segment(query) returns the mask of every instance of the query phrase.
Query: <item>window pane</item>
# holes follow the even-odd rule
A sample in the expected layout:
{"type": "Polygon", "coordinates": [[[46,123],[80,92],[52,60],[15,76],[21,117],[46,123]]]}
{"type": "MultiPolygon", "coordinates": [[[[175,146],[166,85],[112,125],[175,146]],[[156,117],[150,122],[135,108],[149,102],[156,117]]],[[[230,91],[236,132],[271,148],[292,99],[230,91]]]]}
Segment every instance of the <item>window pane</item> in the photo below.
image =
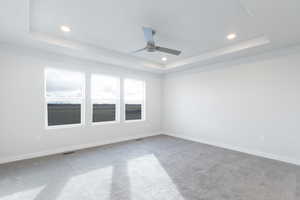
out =
{"type": "Polygon", "coordinates": [[[125,111],[125,120],[139,120],[143,119],[144,115],[145,110],[144,112],[145,92],[145,83],[146,82],[137,80],[129,79],[125,79],[124,82],[124,91],[125,111]]]}
{"type": "Polygon", "coordinates": [[[126,104],[125,119],[128,120],[138,120],[142,119],[142,105],[140,104],[126,104]]]}
{"type": "Polygon", "coordinates": [[[131,103],[129,104],[136,103],[140,103],[144,101],[145,84],[144,81],[135,80],[129,79],[125,79],[124,84],[124,89],[125,87],[124,94],[124,99],[126,103],[131,103]]]}
{"type": "Polygon", "coordinates": [[[81,123],[81,104],[61,103],[49,103],[47,104],[48,118],[48,126],[62,125],[79,124],[81,123]]]}
{"type": "Polygon", "coordinates": [[[117,113],[116,106],[117,108],[119,104],[120,86],[120,81],[118,77],[116,77],[94,74],[91,78],[91,94],[93,105],[93,122],[98,122],[113,121],[117,120],[117,113]]]}
{"type": "Polygon", "coordinates": [[[104,103],[110,103],[114,102],[119,99],[119,78],[107,76],[99,75],[92,75],[91,82],[92,83],[91,87],[91,91],[92,99],[97,99],[97,102],[104,103]]]}
{"type": "Polygon", "coordinates": [[[60,98],[65,98],[72,97],[70,98],[79,97],[83,97],[84,85],[84,74],[80,72],[78,72],[63,70],[48,68],[50,69],[46,69],[46,95],[47,97],[60,98]]]}
{"type": "Polygon", "coordinates": [[[116,119],[115,112],[116,114],[116,105],[114,104],[93,104],[93,122],[100,122],[111,121],[115,121],[116,119]]]}

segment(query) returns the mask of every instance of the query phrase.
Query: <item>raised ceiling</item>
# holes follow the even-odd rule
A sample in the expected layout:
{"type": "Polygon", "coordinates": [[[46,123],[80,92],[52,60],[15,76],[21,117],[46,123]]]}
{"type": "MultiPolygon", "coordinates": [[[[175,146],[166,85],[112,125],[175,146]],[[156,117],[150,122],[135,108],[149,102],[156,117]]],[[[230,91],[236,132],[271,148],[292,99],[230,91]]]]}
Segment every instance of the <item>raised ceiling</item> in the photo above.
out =
{"type": "MultiPolygon", "coordinates": [[[[255,28],[255,24],[249,15],[237,0],[228,0],[224,1],[216,0],[198,0],[194,1],[154,0],[149,1],[137,0],[123,1],[125,0],[106,0],[102,1],[96,0],[89,1],[75,0],[33,0],[31,8],[31,24],[32,30],[57,36],[98,46],[128,54],[135,50],[145,46],[145,42],[143,37],[142,26],[148,26],[153,28],[158,32],[155,36],[156,43],[160,45],[180,49],[183,53],[179,56],[168,56],[168,63],[199,54],[208,50],[219,48],[231,43],[225,39],[228,33],[235,32],[239,35],[238,41],[250,39],[264,34],[255,28]],[[72,31],[67,34],[62,33],[59,28],[61,24],[65,24],[71,27],[72,31]]],[[[162,53],[138,53],[134,55],[157,62],[161,62],[162,53]]]]}
{"type": "Polygon", "coordinates": [[[132,66],[143,69],[150,68],[162,71],[172,68],[178,68],[188,65],[210,61],[220,57],[237,55],[241,52],[252,52],[260,50],[266,50],[300,42],[300,26],[299,17],[300,2],[296,0],[275,1],[271,0],[228,0],[224,1],[214,0],[191,0],[187,1],[177,0],[154,0],[150,1],[142,0],[133,0],[129,1],[119,0],[34,0],[21,2],[17,0],[5,0],[1,2],[0,40],[19,42],[45,49],[85,58],[92,59],[106,63],[128,67],[132,66]],[[142,26],[153,27],[156,31],[155,40],[158,45],[183,50],[181,56],[171,56],[167,54],[145,52],[134,54],[130,52],[145,46],[145,42],[143,37],[142,26]],[[63,33],[60,29],[61,24],[71,27],[71,32],[63,33]],[[237,39],[230,41],[225,37],[230,33],[237,33],[237,39]],[[161,60],[163,56],[168,58],[167,62],[161,60]]]}

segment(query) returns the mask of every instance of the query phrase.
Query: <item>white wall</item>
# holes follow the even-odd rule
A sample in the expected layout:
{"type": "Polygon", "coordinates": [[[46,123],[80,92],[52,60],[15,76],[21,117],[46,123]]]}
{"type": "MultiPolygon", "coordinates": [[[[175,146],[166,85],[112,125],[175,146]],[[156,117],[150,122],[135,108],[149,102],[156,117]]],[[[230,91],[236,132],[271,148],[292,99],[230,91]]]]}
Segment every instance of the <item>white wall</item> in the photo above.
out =
{"type": "MultiPolygon", "coordinates": [[[[107,143],[156,134],[161,132],[161,117],[162,115],[163,130],[167,133],[182,137],[255,154],[300,164],[300,59],[300,48],[293,48],[256,57],[229,62],[221,64],[195,68],[182,72],[168,74],[163,78],[158,75],[105,65],[26,49],[19,49],[5,46],[0,48],[0,163],[20,159],[107,143]],[[145,79],[147,83],[147,113],[145,122],[112,124],[93,126],[88,125],[78,128],[74,128],[50,130],[45,130],[44,89],[44,67],[54,67],[78,70],[87,73],[103,73],[125,77],[145,79]],[[164,105],[160,106],[163,99],[164,105]]],[[[87,118],[91,111],[87,105],[87,118]]]]}
{"type": "Polygon", "coordinates": [[[170,74],[165,77],[164,84],[164,130],[168,133],[182,137],[246,152],[295,163],[300,164],[300,48],[291,48],[281,51],[276,51],[257,57],[253,57],[249,59],[243,59],[234,62],[208,66],[204,68],[195,68],[187,71],[170,74]]]}
{"type": "MultiPolygon", "coordinates": [[[[0,48],[0,122],[0,163],[18,159],[28,158],[31,157],[85,147],[151,135],[160,133],[161,129],[160,111],[161,109],[161,77],[150,73],[134,71],[102,64],[91,63],[86,61],[81,61],[66,57],[44,53],[33,50],[13,48],[8,46],[0,48]],[[146,121],[142,122],[122,123],[91,126],[87,125],[83,127],[47,130],[45,128],[44,91],[44,71],[45,67],[51,67],[71,69],[82,71],[88,75],[91,73],[102,73],[124,77],[143,79],[146,81],[146,121]]],[[[89,121],[91,111],[90,106],[86,106],[87,112],[87,121],[89,121]]]]}

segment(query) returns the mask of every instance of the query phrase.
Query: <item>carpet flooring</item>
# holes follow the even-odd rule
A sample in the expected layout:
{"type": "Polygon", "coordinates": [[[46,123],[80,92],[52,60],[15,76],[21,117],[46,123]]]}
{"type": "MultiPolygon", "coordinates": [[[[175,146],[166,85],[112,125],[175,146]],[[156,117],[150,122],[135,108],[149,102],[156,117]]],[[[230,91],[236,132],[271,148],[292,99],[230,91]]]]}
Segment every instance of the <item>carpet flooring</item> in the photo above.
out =
{"type": "Polygon", "coordinates": [[[0,200],[300,200],[300,167],[276,161],[189,141],[168,136],[161,135],[142,139],[119,143],[78,151],[72,154],[50,156],[0,165],[0,200]]]}

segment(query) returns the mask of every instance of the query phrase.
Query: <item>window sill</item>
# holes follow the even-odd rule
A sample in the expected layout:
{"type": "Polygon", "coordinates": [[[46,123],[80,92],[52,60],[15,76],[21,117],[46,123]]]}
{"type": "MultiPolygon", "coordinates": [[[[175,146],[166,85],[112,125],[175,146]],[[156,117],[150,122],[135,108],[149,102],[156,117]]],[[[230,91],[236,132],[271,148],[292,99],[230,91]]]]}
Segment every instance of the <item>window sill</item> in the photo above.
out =
{"type": "Polygon", "coordinates": [[[46,130],[52,130],[59,129],[74,128],[82,127],[85,125],[83,124],[72,124],[70,125],[58,125],[50,126],[46,126],[46,130]]]}
{"type": "Polygon", "coordinates": [[[124,123],[133,123],[144,122],[147,120],[143,119],[139,119],[141,120],[124,120],[124,123]]]}
{"type": "Polygon", "coordinates": [[[105,121],[103,122],[92,122],[91,125],[92,126],[105,125],[114,124],[118,124],[121,122],[119,121],[105,121]]]}

